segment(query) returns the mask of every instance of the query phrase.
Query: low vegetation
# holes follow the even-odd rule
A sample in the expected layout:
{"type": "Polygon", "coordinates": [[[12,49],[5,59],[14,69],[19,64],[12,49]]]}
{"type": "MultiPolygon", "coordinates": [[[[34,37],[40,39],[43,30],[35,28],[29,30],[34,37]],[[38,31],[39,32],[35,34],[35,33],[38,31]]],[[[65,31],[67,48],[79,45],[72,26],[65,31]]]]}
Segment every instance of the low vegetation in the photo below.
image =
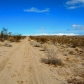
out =
{"type": "Polygon", "coordinates": [[[0,35],[0,41],[5,42],[3,41],[7,40],[11,42],[20,42],[20,40],[25,38],[25,36],[20,35],[22,34],[13,35],[12,32],[7,32],[9,31],[5,28],[2,28],[0,35]]]}
{"type": "Polygon", "coordinates": [[[34,41],[33,44],[34,47],[41,47],[41,44],[38,42],[34,41]]]}
{"type": "Polygon", "coordinates": [[[84,47],[84,36],[30,36],[30,38],[37,41],[38,42],[43,43],[47,43],[57,45],[61,45],[65,44],[66,45],[74,48],[78,46],[79,47],[84,47]]]}
{"type": "Polygon", "coordinates": [[[39,42],[31,40],[30,43],[32,46],[37,47],[41,47],[41,44],[39,42]]]}
{"type": "Polygon", "coordinates": [[[64,80],[66,80],[68,84],[84,84],[84,36],[30,36],[29,39],[30,39],[29,41],[33,40],[31,41],[35,42],[34,41],[38,42],[34,44],[37,44],[38,43],[42,45],[38,47],[42,47],[41,48],[40,52],[41,50],[45,55],[45,57],[41,58],[41,62],[46,64],[56,66],[56,72],[58,71],[59,76],[63,77],[63,75],[66,79],[64,80]]]}
{"type": "Polygon", "coordinates": [[[75,79],[68,80],[66,81],[70,84],[84,84],[84,80],[82,80],[74,78],[75,79]]]}
{"type": "Polygon", "coordinates": [[[46,63],[49,64],[57,66],[58,65],[62,66],[63,65],[62,60],[57,58],[56,55],[57,57],[57,53],[53,50],[55,49],[50,49],[52,50],[48,50],[47,53],[47,59],[46,63]]]}
{"type": "Polygon", "coordinates": [[[9,43],[4,43],[3,46],[7,47],[11,47],[13,46],[9,43]]]}

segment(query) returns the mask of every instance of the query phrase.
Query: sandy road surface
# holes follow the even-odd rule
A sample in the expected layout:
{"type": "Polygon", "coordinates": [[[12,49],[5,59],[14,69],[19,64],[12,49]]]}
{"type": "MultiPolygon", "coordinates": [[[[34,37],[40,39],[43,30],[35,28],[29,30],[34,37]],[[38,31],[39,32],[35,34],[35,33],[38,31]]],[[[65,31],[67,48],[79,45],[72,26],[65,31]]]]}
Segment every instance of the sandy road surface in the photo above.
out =
{"type": "Polygon", "coordinates": [[[36,50],[32,47],[31,46],[28,41],[28,38],[25,39],[21,42],[17,45],[19,46],[17,46],[9,52],[10,53],[4,54],[7,56],[3,56],[0,60],[0,84],[65,84],[67,83],[63,83],[57,79],[52,77],[51,76],[50,70],[45,66],[40,61],[41,54],[36,50]]]}

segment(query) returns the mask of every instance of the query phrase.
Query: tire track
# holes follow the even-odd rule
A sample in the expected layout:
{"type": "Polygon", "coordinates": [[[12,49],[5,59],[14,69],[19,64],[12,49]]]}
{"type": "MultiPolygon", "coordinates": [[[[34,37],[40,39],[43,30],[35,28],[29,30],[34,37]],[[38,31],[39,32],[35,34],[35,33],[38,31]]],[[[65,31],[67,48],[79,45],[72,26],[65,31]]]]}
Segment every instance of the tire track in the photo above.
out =
{"type": "Polygon", "coordinates": [[[6,56],[9,56],[5,58],[0,65],[0,71],[2,71],[7,63],[8,61],[11,57],[20,47],[23,43],[24,42],[20,43],[18,47],[13,50],[6,56]]]}

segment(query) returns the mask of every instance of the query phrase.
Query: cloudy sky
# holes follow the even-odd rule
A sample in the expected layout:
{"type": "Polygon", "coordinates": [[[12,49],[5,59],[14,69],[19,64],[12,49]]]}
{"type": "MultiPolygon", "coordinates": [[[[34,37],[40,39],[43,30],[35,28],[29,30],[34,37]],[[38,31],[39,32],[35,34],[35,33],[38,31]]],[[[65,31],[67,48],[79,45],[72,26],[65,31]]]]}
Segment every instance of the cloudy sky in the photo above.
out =
{"type": "Polygon", "coordinates": [[[45,34],[60,34],[58,35],[65,34],[71,34],[69,35],[78,34],[84,34],[84,0],[0,0],[0,32],[3,27],[4,27],[8,29],[10,31],[14,33],[16,33],[18,32],[24,35],[29,35],[34,34],[32,35],[45,34]]]}

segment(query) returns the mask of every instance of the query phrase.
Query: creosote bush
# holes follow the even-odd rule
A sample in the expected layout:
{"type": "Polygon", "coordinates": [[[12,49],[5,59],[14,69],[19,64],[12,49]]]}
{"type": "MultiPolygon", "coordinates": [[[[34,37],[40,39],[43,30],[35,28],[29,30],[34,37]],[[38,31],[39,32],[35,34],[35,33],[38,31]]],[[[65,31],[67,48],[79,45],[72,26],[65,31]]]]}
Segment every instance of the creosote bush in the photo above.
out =
{"type": "Polygon", "coordinates": [[[56,55],[57,55],[55,51],[52,49],[50,50],[48,50],[47,54],[47,58],[46,63],[49,64],[57,66],[58,65],[62,66],[63,65],[62,60],[57,58],[56,55]]]}

